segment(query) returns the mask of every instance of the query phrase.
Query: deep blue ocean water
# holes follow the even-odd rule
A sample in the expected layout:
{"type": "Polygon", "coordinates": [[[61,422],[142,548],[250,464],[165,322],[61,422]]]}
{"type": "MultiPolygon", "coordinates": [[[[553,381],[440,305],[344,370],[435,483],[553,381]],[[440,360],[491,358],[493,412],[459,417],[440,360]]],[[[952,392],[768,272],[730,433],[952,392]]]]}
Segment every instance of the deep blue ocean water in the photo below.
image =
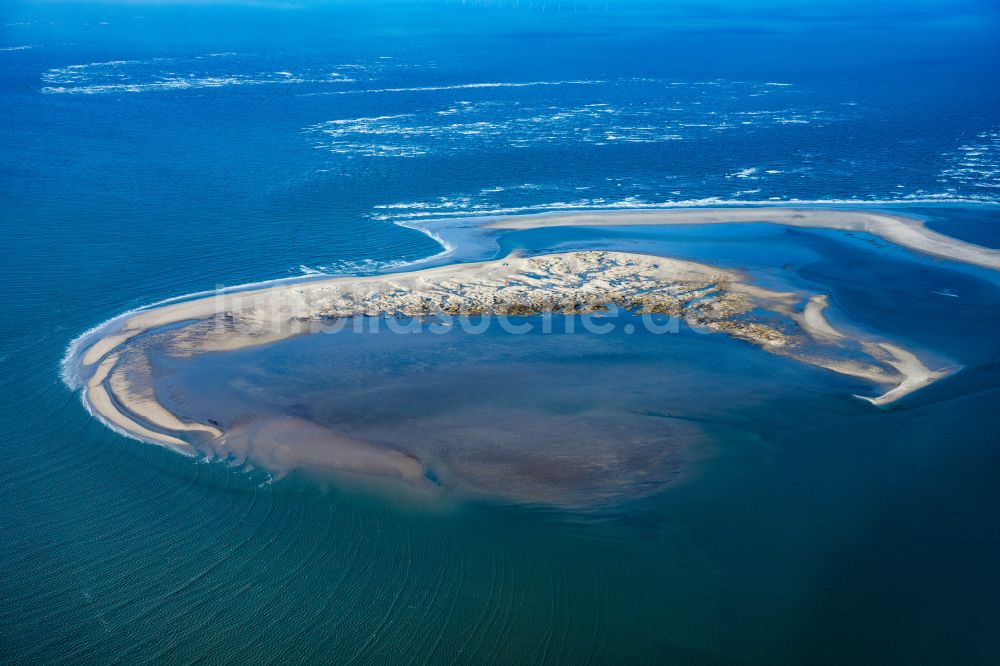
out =
{"type": "MultiPolygon", "coordinates": [[[[859,436],[836,438],[807,422],[770,432],[751,445],[724,447],[697,481],[666,495],[653,507],[598,520],[542,509],[483,505],[445,513],[409,511],[377,498],[287,481],[269,485],[219,464],[201,464],[118,436],[91,419],[58,374],[63,353],[76,335],[126,310],[173,296],[272,278],[391,269],[441,250],[432,238],[399,224],[432,217],[604,207],[752,202],[865,203],[932,216],[931,227],[986,246],[1000,244],[1000,13],[988,2],[728,2],[675,5],[653,2],[456,2],[215,5],[4,3],[0,7],[0,413],[0,662],[99,662],[603,662],[694,663],[992,662],[1000,646],[997,522],[997,355],[985,332],[961,391],[931,394],[877,421],[842,407],[859,436]]],[[[840,306],[877,313],[863,285],[873,277],[886,283],[905,274],[842,240],[841,256],[856,263],[840,306]]],[[[975,275],[927,272],[981,303],[996,297],[975,275]]],[[[905,336],[919,312],[889,306],[868,323],[905,336]]],[[[963,353],[947,323],[931,322],[915,342],[963,353]]],[[[801,273],[818,284],[846,279],[820,261],[801,273]]],[[[955,306],[960,323],[983,323],[978,311],[955,306]]],[[[913,281],[898,288],[901,305],[924,283],[913,281]]]]}

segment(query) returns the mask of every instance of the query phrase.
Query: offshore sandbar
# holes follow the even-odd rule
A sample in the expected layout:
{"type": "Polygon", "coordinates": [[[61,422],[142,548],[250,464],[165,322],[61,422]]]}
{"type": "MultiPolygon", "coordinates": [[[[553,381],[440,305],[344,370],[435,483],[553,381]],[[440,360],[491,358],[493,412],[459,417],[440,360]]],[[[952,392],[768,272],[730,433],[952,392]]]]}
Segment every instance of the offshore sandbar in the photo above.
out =
{"type": "Polygon", "coordinates": [[[770,207],[756,208],[719,208],[586,211],[505,217],[488,222],[485,227],[496,229],[525,229],[560,226],[702,225],[709,224],[762,223],[805,228],[827,229],[868,233],[900,246],[928,255],[1000,271],[1000,250],[972,244],[934,231],[926,227],[922,221],[904,216],[871,211],[770,207]]]}

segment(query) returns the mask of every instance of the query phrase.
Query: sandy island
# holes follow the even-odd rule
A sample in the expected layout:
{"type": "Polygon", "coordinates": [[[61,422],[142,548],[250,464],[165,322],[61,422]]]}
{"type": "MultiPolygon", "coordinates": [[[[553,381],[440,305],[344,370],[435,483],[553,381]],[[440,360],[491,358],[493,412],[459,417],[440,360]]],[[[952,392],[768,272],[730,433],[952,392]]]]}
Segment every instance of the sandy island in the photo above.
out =
{"type": "MultiPolygon", "coordinates": [[[[182,420],[163,406],[155,395],[147,349],[154,344],[159,352],[181,357],[257,346],[325,329],[333,322],[356,316],[457,317],[600,313],[611,307],[678,318],[697,328],[743,340],[765,351],[881,386],[882,393],[862,399],[882,408],[956,370],[928,368],[912,351],[858,330],[838,330],[824,316],[829,304],[827,294],[773,291],[751,284],[746,274],[694,262],[626,252],[579,251],[460,264],[367,277],[343,277],[283,283],[173,303],[122,316],[81,339],[70,353],[88,410],[116,431],[184,453],[252,460],[279,474],[298,467],[398,479],[415,486],[427,483],[421,461],[406,451],[357,439],[299,418],[255,422],[225,431],[216,424],[182,420]]],[[[518,229],[547,226],[593,226],[754,222],[866,232],[920,252],[991,269],[1000,269],[1000,252],[934,233],[915,220],[884,214],[848,211],[773,209],[715,209],[582,213],[505,218],[489,222],[487,228],[518,229]]]]}

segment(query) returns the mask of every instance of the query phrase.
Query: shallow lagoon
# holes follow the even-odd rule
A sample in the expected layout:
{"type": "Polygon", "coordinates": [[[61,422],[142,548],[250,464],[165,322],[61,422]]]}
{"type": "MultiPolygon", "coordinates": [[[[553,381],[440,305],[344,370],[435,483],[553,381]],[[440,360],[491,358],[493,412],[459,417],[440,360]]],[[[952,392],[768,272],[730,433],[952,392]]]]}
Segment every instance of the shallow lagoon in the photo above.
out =
{"type": "MultiPolygon", "coordinates": [[[[865,386],[783,358],[772,357],[744,343],[678,326],[666,317],[643,318],[626,313],[616,317],[518,317],[506,321],[507,330],[497,321],[475,320],[476,333],[430,321],[354,320],[337,333],[307,335],[260,348],[177,359],[159,357],[152,366],[165,407],[187,420],[217,422],[227,433],[259,423],[285,422],[280,441],[305,456],[300,447],[328,445],[312,425],[415,455],[426,468],[425,490],[451,496],[473,495],[587,508],[643,497],[684,479],[711,450],[714,439],[753,436],[756,430],[745,415],[797,395],[781,418],[795,411],[811,415],[817,406],[814,395],[825,393],[844,409],[865,409],[842,397],[865,386]]],[[[268,450],[233,448],[232,436],[218,455],[262,462],[276,472],[286,471],[268,450]]],[[[307,456],[322,468],[322,452],[307,456]]]]}

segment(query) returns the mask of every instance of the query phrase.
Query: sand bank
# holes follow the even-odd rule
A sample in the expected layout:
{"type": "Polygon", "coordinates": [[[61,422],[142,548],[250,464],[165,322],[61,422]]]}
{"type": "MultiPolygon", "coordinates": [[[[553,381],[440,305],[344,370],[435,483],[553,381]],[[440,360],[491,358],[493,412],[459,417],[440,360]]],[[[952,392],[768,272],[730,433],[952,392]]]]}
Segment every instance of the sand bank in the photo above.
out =
{"type": "Polygon", "coordinates": [[[133,314],[109,326],[106,335],[96,337],[78,354],[86,401],[92,411],[110,425],[140,439],[190,453],[208,447],[214,455],[250,456],[288,468],[303,465],[355,473],[397,477],[417,485],[426,481],[418,474],[419,462],[406,453],[301,424],[260,424],[242,431],[225,432],[215,425],[177,418],[156,399],[145,348],[155,344],[159,352],[181,357],[251,347],[321,330],[331,322],[357,316],[394,315],[412,317],[430,316],[533,315],[547,312],[581,314],[601,312],[614,305],[639,313],[665,315],[682,319],[703,330],[725,334],[756,345],[769,352],[891,388],[869,402],[882,407],[946,374],[927,369],[913,353],[873,338],[850,336],[832,327],[823,314],[828,305],[825,295],[772,291],[748,283],[745,274],[697,263],[634,253],[586,251],[504,259],[368,277],[345,277],[273,286],[176,303],[133,314]],[[297,452],[278,440],[274,433],[308,433],[311,444],[297,452]],[[314,443],[320,439],[332,444],[329,453],[314,443]]]}
{"type": "Polygon", "coordinates": [[[119,355],[113,354],[106,357],[87,382],[85,388],[85,401],[95,415],[112,428],[141,440],[162,445],[188,455],[195,455],[194,447],[184,441],[166,433],[152,430],[142,425],[127,415],[127,411],[142,412],[141,406],[133,405],[122,410],[113,400],[105,382],[117,363],[119,355]]]}
{"type": "MultiPolygon", "coordinates": [[[[882,342],[876,344],[889,355],[882,358],[884,362],[892,366],[902,375],[903,379],[897,386],[882,395],[875,397],[856,396],[878,406],[885,406],[944,377],[948,376],[958,371],[961,367],[951,367],[933,371],[926,367],[920,359],[911,352],[889,343],[882,342]]],[[[873,349],[872,354],[878,354],[873,349]]]]}
{"type": "Polygon", "coordinates": [[[818,295],[810,298],[800,315],[793,317],[810,334],[817,338],[829,341],[835,341],[844,337],[842,333],[833,328],[825,318],[824,312],[829,306],[829,301],[827,295],[818,295]]]}
{"type": "Polygon", "coordinates": [[[919,220],[891,214],[851,210],[798,209],[763,207],[759,208],[714,208],[625,211],[592,211],[558,214],[530,215],[502,218],[487,224],[488,228],[505,229],[523,229],[558,226],[681,225],[748,223],[755,222],[797,227],[865,232],[906,248],[936,257],[1000,271],[1000,250],[979,246],[932,231],[919,220]]]}

